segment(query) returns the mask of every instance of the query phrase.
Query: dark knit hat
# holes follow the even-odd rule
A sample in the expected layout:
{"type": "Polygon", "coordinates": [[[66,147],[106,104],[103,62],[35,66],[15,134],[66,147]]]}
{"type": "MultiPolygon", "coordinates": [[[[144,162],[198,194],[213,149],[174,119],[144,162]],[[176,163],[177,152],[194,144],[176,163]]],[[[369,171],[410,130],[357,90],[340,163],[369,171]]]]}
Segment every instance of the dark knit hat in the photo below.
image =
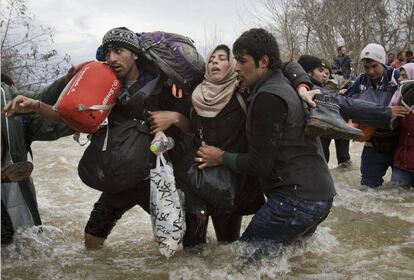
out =
{"type": "Polygon", "coordinates": [[[317,68],[322,67],[327,68],[331,73],[331,69],[330,66],[325,60],[317,58],[317,57],[309,55],[302,55],[298,60],[298,62],[307,73],[311,72],[312,71],[317,68]]]}
{"type": "Polygon", "coordinates": [[[102,41],[103,51],[105,54],[107,48],[110,47],[117,46],[126,48],[138,55],[141,53],[141,49],[138,37],[134,32],[130,30],[125,27],[119,27],[110,30],[105,34],[102,41]]]}

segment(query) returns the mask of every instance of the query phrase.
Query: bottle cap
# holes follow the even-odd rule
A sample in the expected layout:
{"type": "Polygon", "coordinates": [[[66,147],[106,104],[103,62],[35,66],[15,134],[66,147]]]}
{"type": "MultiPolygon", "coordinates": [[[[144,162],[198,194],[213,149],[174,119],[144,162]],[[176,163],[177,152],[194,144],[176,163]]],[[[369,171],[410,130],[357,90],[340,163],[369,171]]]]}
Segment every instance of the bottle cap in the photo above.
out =
{"type": "Polygon", "coordinates": [[[159,147],[155,144],[151,144],[153,145],[150,145],[150,151],[152,152],[156,152],[158,148],[159,147]]]}

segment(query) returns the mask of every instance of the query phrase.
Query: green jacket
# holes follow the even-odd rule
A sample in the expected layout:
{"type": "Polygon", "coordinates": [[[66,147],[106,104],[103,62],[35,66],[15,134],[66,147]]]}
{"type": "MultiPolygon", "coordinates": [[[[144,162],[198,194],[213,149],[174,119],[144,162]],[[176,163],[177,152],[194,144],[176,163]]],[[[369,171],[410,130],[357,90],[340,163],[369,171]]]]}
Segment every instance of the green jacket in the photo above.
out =
{"type": "MultiPolygon", "coordinates": [[[[43,119],[39,114],[26,114],[14,115],[7,118],[2,114],[1,119],[2,150],[1,161],[2,167],[14,162],[24,161],[28,159],[27,154],[31,151],[30,146],[33,141],[51,141],[72,134],[73,130],[63,123],[56,123],[43,119]]],[[[1,192],[2,201],[5,205],[13,223],[15,229],[21,226],[41,225],[41,220],[38,210],[34,186],[31,177],[18,183],[2,183],[1,192]]],[[[31,98],[36,99],[51,105],[55,104],[66,83],[62,77],[42,91],[37,93],[29,92],[19,92],[13,93],[9,87],[3,83],[1,85],[1,109],[18,94],[27,96],[31,98]]]]}

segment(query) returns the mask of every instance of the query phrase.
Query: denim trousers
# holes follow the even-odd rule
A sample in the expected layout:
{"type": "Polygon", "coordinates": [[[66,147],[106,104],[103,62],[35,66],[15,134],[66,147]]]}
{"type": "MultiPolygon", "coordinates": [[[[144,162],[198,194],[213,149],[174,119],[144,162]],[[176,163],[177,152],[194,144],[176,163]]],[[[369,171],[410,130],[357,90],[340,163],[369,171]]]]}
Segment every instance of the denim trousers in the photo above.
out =
{"type": "Polygon", "coordinates": [[[391,181],[392,185],[403,187],[407,188],[414,187],[414,172],[403,170],[394,166],[392,172],[391,181]]]}
{"type": "Polygon", "coordinates": [[[392,166],[393,160],[393,155],[386,153],[380,153],[375,151],[374,147],[364,146],[361,156],[361,164],[360,168],[361,174],[361,184],[369,187],[374,188],[381,186],[384,182],[383,177],[386,173],[387,169],[392,166]]]}
{"type": "Polygon", "coordinates": [[[318,201],[306,200],[299,198],[290,196],[274,191],[267,195],[267,202],[257,211],[241,238],[242,241],[252,242],[263,241],[281,245],[287,245],[291,243],[299,237],[312,235],[316,228],[329,214],[332,204],[332,199],[324,201],[318,201]]]}

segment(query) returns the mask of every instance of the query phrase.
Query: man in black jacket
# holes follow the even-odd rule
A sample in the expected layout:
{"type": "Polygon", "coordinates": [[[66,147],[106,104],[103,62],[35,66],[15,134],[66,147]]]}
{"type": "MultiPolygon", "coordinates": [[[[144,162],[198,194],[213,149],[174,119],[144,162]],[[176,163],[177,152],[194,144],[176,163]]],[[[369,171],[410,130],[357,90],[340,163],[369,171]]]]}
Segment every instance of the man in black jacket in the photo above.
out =
{"type": "MultiPolygon", "coordinates": [[[[164,131],[177,140],[182,136],[183,123],[189,122],[185,116],[189,113],[189,104],[186,98],[176,98],[169,94],[169,88],[164,86],[161,76],[143,67],[144,63],[140,43],[136,34],[132,31],[124,27],[110,29],[104,36],[102,42],[102,49],[106,61],[118,77],[123,83],[123,88],[118,96],[117,102],[108,118],[110,124],[122,123],[132,119],[140,120],[151,123],[151,131],[154,135],[154,139],[166,138],[164,131]],[[147,111],[151,111],[148,119],[146,115],[147,111]],[[145,92],[151,92],[146,97],[145,92]]],[[[101,247],[117,222],[128,210],[137,205],[149,213],[150,187],[150,181],[148,177],[130,188],[116,193],[104,191],[97,202],[95,203],[88,222],[85,228],[85,246],[90,249],[97,249],[101,247]]],[[[177,145],[171,153],[179,153],[177,145]]],[[[149,147],[143,147],[149,152],[149,147]]]]}
{"type": "Polygon", "coordinates": [[[236,172],[258,176],[262,190],[267,196],[267,202],[258,210],[240,240],[249,242],[260,241],[266,241],[266,243],[287,245],[302,236],[311,235],[317,227],[329,214],[335,192],[334,184],[321,151],[318,138],[305,136],[306,115],[302,102],[280,70],[281,64],[278,45],[273,35],[262,29],[252,29],[243,33],[234,43],[233,52],[237,61],[236,69],[242,82],[250,91],[247,101],[248,105],[248,111],[246,125],[246,131],[248,142],[248,153],[230,153],[211,146],[203,145],[198,152],[198,156],[195,160],[201,163],[200,168],[218,165],[222,164],[236,172]]]}

